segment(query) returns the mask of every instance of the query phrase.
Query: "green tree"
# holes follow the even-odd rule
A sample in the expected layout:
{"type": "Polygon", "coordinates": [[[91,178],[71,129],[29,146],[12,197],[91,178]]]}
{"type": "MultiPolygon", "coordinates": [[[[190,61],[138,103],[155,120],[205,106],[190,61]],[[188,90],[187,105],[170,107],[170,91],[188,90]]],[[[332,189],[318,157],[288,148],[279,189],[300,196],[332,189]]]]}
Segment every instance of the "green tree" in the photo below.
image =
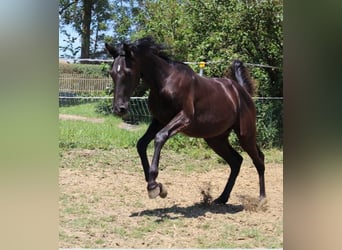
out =
{"type": "MultiPolygon", "coordinates": [[[[258,94],[264,96],[282,96],[282,42],[283,38],[282,33],[282,0],[247,1],[235,0],[226,1],[218,0],[187,0],[186,6],[189,29],[192,31],[187,40],[192,42],[188,45],[190,51],[189,56],[189,60],[203,60],[229,62],[234,58],[238,58],[242,59],[246,62],[257,64],[264,64],[278,67],[276,68],[253,68],[253,73],[262,85],[260,85],[258,94]]],[[[205,74],[209,75],[221,75],[227,66],[223,63],[220,65],[211,65],[211,69],[205,74]]]]}
{"type": "Polygon", "coordinates": [[[139,6],[139,2],[141,1],[131,0],[123,0],[119,1],[113,1],[113,13],[111,17],[114,22],[112,33],[116,42],[121,42],[129,39],[132,34],[135,30],[135,20],[134,22],[135,17],[139,14],[141,8],[139,6]]]}
{"type": "Polygon", "coordinates": [[[110,19],[112,11],[111,5],[110,5],[108,0],[59,0],[59,6],[60,28],[69,38],[70,42],[65,49],[72,50],[72,44],[76,37],[71,37],[64,28],[65,25],[71,25],[74,29],[81,37],[81,58],[88,58],[93,57],[96,55],[98,47],[98,42],[104,39],[104,34],[100,34],[107,30],[107,24],[110,19]],[[91,48],[92,43],[95,45],[91,48]]]}
{"type": "Polygon", "coordinates": [[[212,64],[204,70],[207,76],[221,76],[232,59],[239,58],[246,62],[273,66],[277,68],[253,68],[253,74],[259,81],[258,94],[262,96],[282,96],[282,30],[283,12],[282,0],[231,0],[227,1],[219,0],[165,0],[161,1],[143,0],[139,3],[140,12],[135,16],[135,24],[136,30],[132,35],[133,40],[146,35],[151,35],[158,41],[172,46],[172,52],[179,60],[190,61],[221,61],[221,64],[212,64]]]}
{"type": "Polygon", "coordinates": [[[255,74],[266,84],[260,85],[258,94],[262,96],[282,96],[282,64],[283,58],[282,54],[283,46],[283,31],[282,29],[283,15],[282,11],[283,7],[281,0],[264,0],[262,1],[250,1],[245,2],[237,1],[236,6],[236,11],[234,11],[231,26],[230,24],[231,32],[236,35],[233,36],[230,42],[236,52],[240,54],[251,62],[259,64],[264,64],[277,67],[273,68],[266,67],[255,71],[255,74]],[[266,77],[262,76],[266,73],[266,77]]]}
{"type": "Polygon", "coordinates": [[[187,60],[188,47],[187,35],[190,31],[188,28],[186,21],[186,11],[181,3],[183,1],[169,0],[159,1],[149,0],[141,1],[139,6],[140,12],[135,17],[137,30],[133,35],[133,39],[149,35],[153,36],[156,41],[172,46],[170,49],[171,54],[175,55],[176,59],[181,60],[187,60]]]}

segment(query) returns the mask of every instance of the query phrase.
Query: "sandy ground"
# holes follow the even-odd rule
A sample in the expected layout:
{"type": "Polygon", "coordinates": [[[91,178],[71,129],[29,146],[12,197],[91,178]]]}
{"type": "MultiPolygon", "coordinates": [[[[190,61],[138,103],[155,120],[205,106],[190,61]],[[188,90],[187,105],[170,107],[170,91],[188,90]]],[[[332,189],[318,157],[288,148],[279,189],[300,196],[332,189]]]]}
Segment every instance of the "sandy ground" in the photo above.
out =
{"type": "Polygon", "coordinates": [[[158,180],[167,187],[168,195],[165,199],[149,199],[146,190],[146,186],[139,160],[134,150],[124,149],[116,149],[111,151],[91,150],[71,150],[62,152],[59,177],[60,193],[60,248],[67,248],[76,247],[89,248],[239,248],[281,248],[283,240],[283,165],[278,163],[266,163],[266,185],[267,199],[265,203],[259,203],[258,198],[259,190],[257,173],[250,160],[246,159],[243,164],[230,198],[227,205],[210,205],[206,203],[210,197],[216,198],[222,191],[225,185],[230,171],[228,167],[211,159],[191,159],[191,157],[169,152],[165,152],[162,156],[158,180]],[[194,170],[185,170],[188,165],[194,165],[194,170]]]}

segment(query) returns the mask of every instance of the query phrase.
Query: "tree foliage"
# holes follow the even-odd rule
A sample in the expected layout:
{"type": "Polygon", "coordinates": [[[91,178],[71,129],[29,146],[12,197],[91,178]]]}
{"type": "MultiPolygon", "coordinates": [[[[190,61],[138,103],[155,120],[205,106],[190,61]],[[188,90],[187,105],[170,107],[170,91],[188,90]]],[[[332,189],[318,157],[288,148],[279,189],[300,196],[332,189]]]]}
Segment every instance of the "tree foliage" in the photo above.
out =
{"type": "Polygon", "coordinates": [[[252,68],[259,81],[259,96],[282,96],[282,49],[283,45],[282,26],[282,0],[249,0],[244,1],[238,0],[223,1],[219,0],[189,0],[185,1],[173,0],[156,1],[152,0],[144,0],[140,5],[141,11],[136,17],[137,29],[132,38],[139,38],[146,35],[151,35],[158,41],[168,44],[172,47],[172,53],[176,55],[178,59],[185,61],[220,61],[220,64],[211,64],[204,73],[209,76],[218,76],[223,74],[232,59],[239,58],[250,63],[274,66],[276,68],[252,68]]]}
{"type": "Polygon", "coordinates": [[[61,33],[65,34],[67,38],[67,45],[62,49],[65,51],[69,51],[75,56],[81,49],[81,58],[88,58],[97,56],[98,52],[98,44],[105,39],[105,33],[109,28],[108,24],[113,11],[108,0],[59,0],[59,7],[60,27],[61,33]],[[76,48],[73,47],[75,41],[79,36],[81,39],[81,46],[76,48]],[[78,36],[72,36],[70,32],[67,31],[66,26],[71,26],[78,36]]]}

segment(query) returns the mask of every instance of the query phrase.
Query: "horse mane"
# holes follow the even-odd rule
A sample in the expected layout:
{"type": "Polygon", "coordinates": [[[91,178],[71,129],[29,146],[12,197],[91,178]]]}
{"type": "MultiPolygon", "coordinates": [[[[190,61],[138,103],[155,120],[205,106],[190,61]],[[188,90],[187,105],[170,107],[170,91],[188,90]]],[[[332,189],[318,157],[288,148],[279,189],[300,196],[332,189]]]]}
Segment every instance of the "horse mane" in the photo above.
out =
{"type": "Polygon", "coordinates": [[[250,72],[249,71],[245,66],[242,61],[238,60],[234,60],[233,62],[228,68],[224,75],[226,77],[234,80],[244,87],[246,91],[251,95],[249,96],[253,96],[255,92],[255,80],[250,76],[250,72]]]}
{"type": "Polygon", "coordinates": [[[155,42],[155,40],[150,36],[148,36],[137,40],[131,44],[135,51],[142,54],[147,54],[151,53],[158,56],[163,59],[167,61],[169,63],[179,63],[184,64],[181,62],[179,62],[173,59],[173,57],[167,51],[171,48],[163,44],[159,44],[155,42]]]}

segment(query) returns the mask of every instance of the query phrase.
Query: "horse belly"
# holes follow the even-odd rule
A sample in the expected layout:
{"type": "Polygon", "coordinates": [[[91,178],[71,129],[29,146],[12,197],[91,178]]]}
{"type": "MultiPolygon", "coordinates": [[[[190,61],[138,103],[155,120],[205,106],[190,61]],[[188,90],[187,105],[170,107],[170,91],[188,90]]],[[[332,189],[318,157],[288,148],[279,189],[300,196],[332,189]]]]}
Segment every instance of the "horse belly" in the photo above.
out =
{"type": "Polygon", "coordinates": [[[237,116],[236,113],[231,113],[230,115],[226,114],[211,114],[204,116],[195,117],[195,118],[191,123],[188,128],[181,132],[187,135],[193,137],[204,138],[208,138],[217,136],[225,133],[233,127],[237,120],[237,116]]]}

